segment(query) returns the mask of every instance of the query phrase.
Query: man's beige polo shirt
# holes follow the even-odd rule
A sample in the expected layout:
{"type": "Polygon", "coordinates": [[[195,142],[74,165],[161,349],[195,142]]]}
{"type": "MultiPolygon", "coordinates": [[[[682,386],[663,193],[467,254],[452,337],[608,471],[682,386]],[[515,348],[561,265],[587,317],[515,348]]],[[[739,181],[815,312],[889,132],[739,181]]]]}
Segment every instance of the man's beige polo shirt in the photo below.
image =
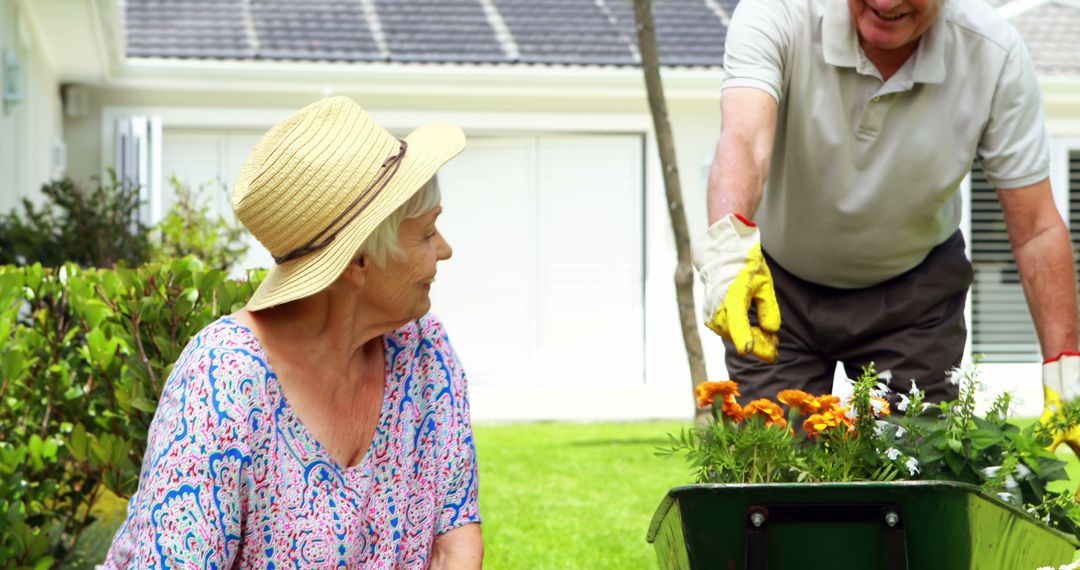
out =
{"type": "Polygon", "coordinates": [[[770,93],[779,103],[777,132],[768,181],[755,220],[760,224],[764,249],[784,268],[807,281],[838,288],[858,288],[877,284],[909,270],[958,229],[961,216],[960,184],[978,156],[992,185],[1000,189],[1018,188],[1043,180],[1050,172],[1041,98],[1030,57],[1018,33],[982,0],[946,0],[940,15],[923,36],[914,55],[886,83],[860,47],[845,0],[742,0],[734,12],[726,42],[724,87],[754,87],[770,93]]]}

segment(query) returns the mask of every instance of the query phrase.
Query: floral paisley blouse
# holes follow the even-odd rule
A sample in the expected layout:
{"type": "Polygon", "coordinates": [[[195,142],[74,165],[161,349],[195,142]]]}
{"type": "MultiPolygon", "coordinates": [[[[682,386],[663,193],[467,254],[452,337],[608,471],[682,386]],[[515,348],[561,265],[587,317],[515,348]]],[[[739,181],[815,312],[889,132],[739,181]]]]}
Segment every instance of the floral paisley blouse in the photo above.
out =
{"type": "Polygon", "coordinates": [[[425,568],[436,536],[468,523],[479,522],[477,466],[470,422],[465,375],[440,322],[430,314],[384,336],[386,377],[383,405],[373,441],[361,462],[347,469],[335,463],[293,413],[258,341],[249,328],[227,316],[205,327],[185,348],[166,384],[151,427],[137,492],[129,502],[127,519],[116,535],[104,568],[267,569],[302,568],[425,568]]]}

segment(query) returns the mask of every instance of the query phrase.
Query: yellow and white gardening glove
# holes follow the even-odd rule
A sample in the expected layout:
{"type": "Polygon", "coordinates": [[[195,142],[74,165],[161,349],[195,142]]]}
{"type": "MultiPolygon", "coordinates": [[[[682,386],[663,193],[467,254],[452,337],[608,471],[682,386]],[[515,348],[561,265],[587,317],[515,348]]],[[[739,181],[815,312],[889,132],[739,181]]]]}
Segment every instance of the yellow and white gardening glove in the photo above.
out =
{"type": "Polygon", "coordinates": [[[706,325],[717,334],[732,342],[740,355],[751,354],[767,362],[774,362],[777,358],[778,331],[782,322],[771,275],[762,254],[759,233],[756,224],[737,214],[729,214],[708,228],[706,235],[694,244],[693,253],[694,263],[705,286],[704,316],[706,325]],[[752,304],[757,308],[758,326],[751,326],[748,314],[752,304]]]}
{"type": "MultiPolygon", "coordinates": [[[[1080,398],[1080,353],[1074,352],[1066,352],[1044,362],[1043,371],[1044,411],[1040,420],[1045,423],[1051,420],[1054,416],[1063,413],[1065,404],[1080,398]]],[[[1059,431],[1054,434],[1054,439],[1049,448],[1052,452],[1062,443],[1066,443],[1079,458],[1080,456],[1080,425],[1067,431],[1059,431]]]]}

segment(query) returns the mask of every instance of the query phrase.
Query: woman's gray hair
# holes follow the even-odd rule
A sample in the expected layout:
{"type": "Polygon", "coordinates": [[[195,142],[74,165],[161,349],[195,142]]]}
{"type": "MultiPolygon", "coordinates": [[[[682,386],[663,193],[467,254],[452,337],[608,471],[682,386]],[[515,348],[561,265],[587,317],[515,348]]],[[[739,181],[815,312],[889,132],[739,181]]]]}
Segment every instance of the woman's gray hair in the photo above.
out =
{"type": "Polygon", "coordinates": [[[440,203],[441,197],[437,177],[433,176],[412,197],[399,207],[377,226],[361,245],[354,259],[364,256],[380,267],[384,267],[388,258],[400,254],[400,249],[397,236],[400,225],[404,220],[418,217],[428,212],[440,203]]]}

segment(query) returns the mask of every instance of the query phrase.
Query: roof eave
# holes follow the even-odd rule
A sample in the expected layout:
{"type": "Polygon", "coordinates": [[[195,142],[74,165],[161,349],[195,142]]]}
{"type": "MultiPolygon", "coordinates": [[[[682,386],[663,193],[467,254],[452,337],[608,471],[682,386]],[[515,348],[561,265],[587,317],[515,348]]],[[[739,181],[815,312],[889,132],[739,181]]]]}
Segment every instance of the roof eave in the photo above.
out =
{"type": "MultiPolygon", "coordinates": [[[[644,87],[640,68],[636,66],[452,63],[324,62],[300,61],[267,61],[208,59],[128,58],[118,70],[99,85],[105,87],[145,90],[161,89],[202,91],[217,90],[232,92],[264,92],[268,89],[279,92],[304,93],[392,94],[405,92],[436,93],[443,95],[504,95],[546,97],[568,96],[582,98],[643,97],[644,87]]],[[[664,67],[665,92],[669,98],[717,99],[722,71],[720,67],[664,67]]]]}

